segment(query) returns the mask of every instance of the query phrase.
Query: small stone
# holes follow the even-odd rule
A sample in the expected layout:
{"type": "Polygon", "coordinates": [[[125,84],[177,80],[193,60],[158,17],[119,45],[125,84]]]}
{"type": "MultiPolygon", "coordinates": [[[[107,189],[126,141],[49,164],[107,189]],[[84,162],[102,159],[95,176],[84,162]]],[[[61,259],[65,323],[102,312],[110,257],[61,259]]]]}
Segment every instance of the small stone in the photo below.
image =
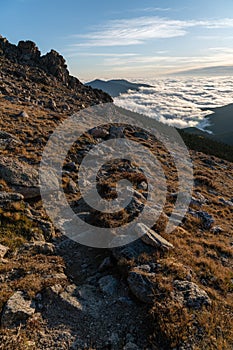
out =
{"type": "Polygon", "coordinates": [[[98,269],[100,273],[101,272],[104,271],[112,266],[111,258],[110,257],[106,257],[102,262],[99,267],[98,269]]]}
{"type": "Polygon", "coordinates": [[[52,243],[48,243],[43,241],[35,241],[37,242],[30,243],[26,243],[21,247],[21,251],[25,250],[30,251],[36,254],[53,255],[55,254],[55,247],[52,243]]]}
{"type": "Polygon", "coordinates": [[[129,342],[124,346],[123,350],[139,350],[139,347],[135,344],[131,342],[129,342]]]}
{"type": "Polygon", "coordinates": [[[145,191],[148,189],[148,184],[144,181],[142,182],[138,185],[138,189],[141,189],[145,191]]]}
{"type": "Polygon", "coordinates": [[[110,136],[113,138],[123,138],[125,137],[124,133],[125,127],[123,126],[112,126],[110,129],[110,136]]]}
{"type": "Polygon", "coordinates": [[[26,119],[30,117],[29,116],[26,111],[22,111],[16,116],[21,117],[26,119]]]}
{"type": "Polygon", "coordinates": [[[75,194],[79,191],[78,190],[76,183],[71,179],[70,179],[68,184],[67,189],[69,193],[75,194]]]}
{"type": "Polygon", "coordinates": [[[129,273],[128,279],[127,280],[131,291],[135,296],[136,298],[145,303],[153,303],[154,297],[154,284],[152,281],[153,276],[154,278],[154,274],[150,273],[146,273],[137,268],[133,268],[129,273]]]}
{"type": "Polygon", "coordinates": [[[108,131],[102,128],[98,127],[91,129],[89,133],[94,137],[97,138],[104,138],[108,135],[109,135],[108,131]]]}
{"type": "Polygon", "coordinates": [[[103,293],[111,296],[115,296],[117,294],[118,288],[119,283],[117,279],[111,275],[110,275],[102,277],[99,281],[99,285],[100,289],[103,293]]]}
{"type": "Polygon", "coordinates": [[[212,232],[217,235],[218,234],[222,233],[223,231],[223,230],[220,226],[216,226],[212,228],[211,231],[212,232]]]}
{"type": "Polygon", "coordinates": [[[0,245],[0,257],[1,259],[4,258],[9,249],[9,248],[1,244],[0,245]]]}

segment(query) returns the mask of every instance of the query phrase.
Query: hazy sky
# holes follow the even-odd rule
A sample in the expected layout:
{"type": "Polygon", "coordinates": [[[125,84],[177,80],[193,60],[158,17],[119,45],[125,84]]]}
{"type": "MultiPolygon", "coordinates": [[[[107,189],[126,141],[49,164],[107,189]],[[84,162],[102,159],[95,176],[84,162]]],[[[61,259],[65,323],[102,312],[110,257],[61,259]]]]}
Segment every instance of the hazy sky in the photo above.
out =
{"type": "Polygon", "coordinates": [[[147,0],[97,0],[0,0],[0,33],[14,43],[22,39],[29,39],[35,41],[43,53],[53,48],[64,55],[72,74],[84,80],[96,78],[126,77],[137,78],[155,77],[159,75],[192,68],[221,65],[233,65],[233,0],[168,0],[155,1],[147,0]]]}

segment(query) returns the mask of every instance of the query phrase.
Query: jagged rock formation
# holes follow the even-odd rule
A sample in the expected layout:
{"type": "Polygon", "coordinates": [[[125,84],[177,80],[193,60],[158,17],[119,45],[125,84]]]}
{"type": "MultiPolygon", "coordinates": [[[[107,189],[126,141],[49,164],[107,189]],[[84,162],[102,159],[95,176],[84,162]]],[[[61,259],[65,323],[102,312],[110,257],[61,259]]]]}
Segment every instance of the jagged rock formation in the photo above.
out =
{"type": "Polygon", "coordinates": [[[34,104],[38,104],[54,110],[73,111],[77,110],[79,105],[81,108],[100,103],[111,102],[112,98],[106,93],[100,90],[94,89],[83,85],[77,78],[70,75],[64,57],[54,50],[52,50],[43,56],[35,43],[31,41],[21,41],[16,45],[10,43],[7,39],[0,36],[0,55],[1,77],[2,82],[5,81],[0,86],[0,92],[10,98],[20,99],[21,95],[24,95],[24,101],[33,101],[34,104]],[[57,101],[54,92],[48,97],[49,89],[52,85],[64,90],[64,101],[57,101]],[[31,92],[29,86],[30,81],[35,86],[31,92]],[[22,84],[16,84],[17,79],[22,84]],[[42,98],[46,94],[46,100],[42,98]],[[68,106],[65,101],[69,102],[68,106]],[[68,91],[69,95],[66,97],[68,91]],[[23,90],[22,89],[23,82],[23,90]]]}

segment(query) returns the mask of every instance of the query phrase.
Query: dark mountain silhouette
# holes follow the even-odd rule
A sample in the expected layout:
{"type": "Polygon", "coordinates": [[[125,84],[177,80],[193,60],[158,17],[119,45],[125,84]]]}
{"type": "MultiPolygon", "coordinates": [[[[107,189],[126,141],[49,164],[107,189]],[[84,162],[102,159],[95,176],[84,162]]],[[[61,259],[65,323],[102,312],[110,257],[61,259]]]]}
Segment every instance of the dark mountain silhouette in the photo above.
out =
{"type": "Polygon", "coordinates": [[[97,79],[96,80],[89,82],[84,85],[89,86],[95,89],[99,89],[107,93],[112,97],[116,97],[123,93],[127,93],[129,89],[130,90],[134,90],[138,91],[140,88],[145,87],[151,87],[151,85],[145,84],[143,84],[133,83],[123,79],[118,79],[106,81],[97,79]]]}
{"type": "Polygon", "coordinates": [[[209,115],[206,117],[209,121],[210,125],[207,128],[207,130],[211,131],[211,134],[202,131],[196,128],[185,128],[184,130],[189,133],[195,134],[195,135],[207,137],[230,145],[233,145],[233,104],[230,104],[225,106],[216,108],[213,109],[213,114],[209,115]]]}

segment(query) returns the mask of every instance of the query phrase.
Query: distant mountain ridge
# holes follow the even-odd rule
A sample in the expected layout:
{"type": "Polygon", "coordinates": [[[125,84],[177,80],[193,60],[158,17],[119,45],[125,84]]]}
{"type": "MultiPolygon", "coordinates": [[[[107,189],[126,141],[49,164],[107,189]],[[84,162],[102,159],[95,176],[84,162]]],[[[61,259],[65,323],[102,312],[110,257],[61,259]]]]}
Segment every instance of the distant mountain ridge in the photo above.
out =
{"type": "Polygon", "coordinates": [[[90,86],[94,89],[99,89],[107,93],[112,97],[116,97],[123,93],[126,93],[130,90],[134,90],[138,91],[140,88],[145,87],[151,87],[153,86],[147,84],[133,83],[123,79],[115,79],[106,81],[98,79],[92,81],[85,84],[86,86],[90,86]]]}
{"type": "Polygon", "coordinates": [[[188,76],[192,75],[203,76],[228,76],[226,75],[232,76],[233,72],[233,65],[228,65],[230,66],[217,66],[198,68],[190,69],[176,72],[171,75],[176,76],[188,76]]]}

